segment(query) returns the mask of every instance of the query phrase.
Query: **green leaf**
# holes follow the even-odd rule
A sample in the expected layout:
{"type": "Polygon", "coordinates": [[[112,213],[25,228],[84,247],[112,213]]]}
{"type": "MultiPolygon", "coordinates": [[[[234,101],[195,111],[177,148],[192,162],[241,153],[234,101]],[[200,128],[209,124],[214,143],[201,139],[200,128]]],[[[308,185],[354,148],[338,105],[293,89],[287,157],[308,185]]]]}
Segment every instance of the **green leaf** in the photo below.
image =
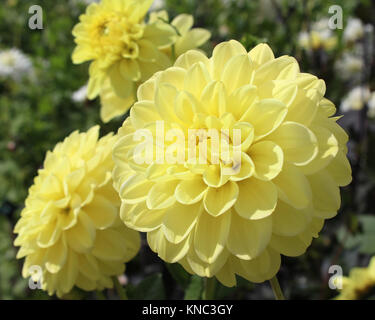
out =
{"type": "Polygon", "coordinates": [[[147,277],[143,280],[135,287],[127,287],[128,294],[131,299],[146,300],[161,300],[165,299],[165,289],[163,284],[162,275],[159,273],[147,277]]]}
{"type": "Polygon", "coordinates": [[[187,288],[190,282],[191,275],[187,272],[185,270],[180,264],[176,263],[173,264],[165,263],[166,267],[171,275],[180,286],[185,289],[187,288]]]}
{"type": "Polygon", "coordinates": [[[192,276],[191,277],[191,281],[185,293],[185,295],[184,299],[187,300],[197,300],[201,298],[201,296],[203,289],[203,280],[201,277],[194,275],[192,276]]]}

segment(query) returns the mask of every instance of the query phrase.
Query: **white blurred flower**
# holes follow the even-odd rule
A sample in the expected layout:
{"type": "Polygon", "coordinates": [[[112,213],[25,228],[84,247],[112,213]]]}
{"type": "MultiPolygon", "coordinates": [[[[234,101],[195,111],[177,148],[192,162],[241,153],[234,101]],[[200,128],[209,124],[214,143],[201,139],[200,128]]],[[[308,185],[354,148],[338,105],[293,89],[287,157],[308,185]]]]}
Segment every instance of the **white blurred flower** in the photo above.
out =
{"type": "Polygon", "coordinates": [[[165,0],[154,0],[154,1],[151,7],[150,6],[150,11],[155,11],[163,9],[165,6],[165,0]]]}
{"type": "Polygon", "coordinates": [[[32,64],[30,59],[24,54],[19,50],[15,48],[0,51],[0,77],[8,77],[13,79],[17,81],[21,79],[24,75],[30,73],[32,70],[32,64]]]}
{"type": "Polygon", "coordinates": [[[357,18],[349,18],[346,27],[345,26],[343,37],[345,42],[354,42],[362,38],[364,34],[364,26],[361,20],[357,18]]]}
{"type": "Polygon", "coordinates": [[[341,104],[340,109],[343,112],[347,112],[351,110],[361,110],[364,106],[364,105],[370,101],[371,95],[370,91],[368,87],[364,87],[358,86],[354,88],[353,88],[344,99],[341,104]]]}
{"type": "Polygon", "coordinates": [[[364,65],[364,63],[362,57],[357,55],[357,54],[349,52],[347,52],[343,54],[342,58],[335,62],[335,69],[339,77],[343,79],[344,80],[350,80],[353,82],[358,82],[360,79],[363,71],[364,65]]]}
{"type": "Polygon", "coordinates": [[[372,92],[371,96],[368,102],[368,116],[371,118],[375,118],[375,92],[372,92]]]}
{"type": "Polygon", "coordinates": [[[83,86],[72,94],[72,100],[75,102],[80,103],[85,101],[87,96],[87,85],[85,85],[83,86]]]}

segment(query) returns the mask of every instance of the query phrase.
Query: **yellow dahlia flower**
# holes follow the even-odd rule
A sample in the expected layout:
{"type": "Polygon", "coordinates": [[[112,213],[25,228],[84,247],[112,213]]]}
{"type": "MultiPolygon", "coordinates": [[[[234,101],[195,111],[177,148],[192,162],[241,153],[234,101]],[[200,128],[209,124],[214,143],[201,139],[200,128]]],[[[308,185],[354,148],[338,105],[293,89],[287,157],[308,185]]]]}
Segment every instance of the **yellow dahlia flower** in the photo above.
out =
{"type": "Polygon", "coordinates": [[[111,152],[116,137],[110,134],[98,140],[99,127],[95,126],[86,133],[74,132],[61,143],[57,144],[53,151],[47,153],[43,168],[38,173],[31,188],[23,210],[14,231],[18,235],[14,244],[21,247],[16,258],[25,258],[22,275],[26,278],[33,275],[33,265],[42,269],[42,276],[41,285],[51,295],[56,292],[59,297],[66,294],[75,286],[88,291],[113,287],[111,276],[122,275],[125,267],[124,263],[133,258],[139,249],[140,245],[139,233],[124,226],[119,217],[120,200],[112,185],[112,175],[113,163],[111,152]]]}
{"type": "Polygon", "coordinates": [[[338,300],[357,300],[363,298],[371,289],[375,287],[375,257],[373,257],[370,262],[369,266],[366,268],[353,268],[350,272],[349,277],[342,277],[342,289],[340,293],[336,298],[338,300]]]}
{"type": "Polygon", "coordinates": [[[88,61],[92,61],[89,70],[88,98],[93,99],[100,95],[102,104],[101,117],[104,122],[108,122],[115,117],[124,114],[136,100],[136,90],[139,85],[148,79],[156,72],[171,66],[174,61],[168,53],[176,42],[177,51],[194,48],[195,45],[200,45],[207,41],[207,32],[196,30],[191,30],[190,19],[180,21],[177,27],[182,27],[181,32],[192,40],[187,41],[184,37],[178,36],[176,27],[161,19],[152,19],[146,24],[145,16],[154,0],[102,0],[99,4],[95,3],[89,5],[85,13],[80,18],[80,23],[75,26],[73,33],[77,46],[74,51],[72,57],[74,63],[78,64],[88,61]]]}
{"type": "Polygon", "coordinates": [[[211,59],[198,51],[190,51],[179,57],[173,67],[158,73],[138,88],[138,100],[118,134],[119,138],[114,147],[114,182],[122,200],[120,215],[127,226],[147,233],[148,244],[164,260],[171,263],[179,262],[188,272],[204,277],[215,277],[226,286],[235,286],[236,274],[254,282],[262,282],[273,277],[280,268],[280,255],[295,256],[302,255],[321,229],[325,220],[335,216],[340,206],[340,187],[351,182],[351,169],[346,156],[347,135],[336,122],[335,105],[325,98],[325,82],[312,75],[300,72],[298,62],[290,56],[275,58],[271,49],[265,44],[258,45],[248,53],[240,43],[234,40],[215,46],[211,59]],[[204,139],[208,130],[222,132],[221,152],[216,152],[215,139],[204,139]],[[205,142],[211,156],[201,156],[200,148],[205,142]],[[190,150],[199,151],[199,161],[190,156],[190,150]],[[199,133],[191,138],[190,132],[199,133]]]}
{"type": "Polygon", "coordinates": [[[168,67],[171,63],[170,59],[159,50],[173,44],[176,34],[174,29],[169,25],[161,21],[156,21],[150,24],[144,23],[144,18],[153,1],[154,0],[103,0],[99,3],[93,3],[88,6],[85,14],[81,15],[79,24],[72,30],[77,46],[72,55],[73,62],[77,64],[92,60],[89,71],[90,77],[88,88],[88,98],[93,99],[100,94],[107,96],[109,88],[113,91],[115,96],[122,99],[120,110],[110,110],[105,103],[101,114],[104,121],[108,121],[112,118],[125,113],[135,100],[135,92],[137,84],[146,80],[157,71],[168,67]]]}

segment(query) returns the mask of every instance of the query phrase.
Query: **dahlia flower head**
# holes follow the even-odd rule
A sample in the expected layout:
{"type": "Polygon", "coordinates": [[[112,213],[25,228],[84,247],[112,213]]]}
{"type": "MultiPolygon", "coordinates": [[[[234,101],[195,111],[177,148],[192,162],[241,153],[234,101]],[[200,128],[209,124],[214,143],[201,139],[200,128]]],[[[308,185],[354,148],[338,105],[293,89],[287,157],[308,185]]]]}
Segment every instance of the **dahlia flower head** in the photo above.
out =
{"type": "MultiPolygon", "coordinates": [[[[115,117],[124,114],[136,100],[136,91],[139,85],[148,79],[156,72],[171,66],[175,60],[164,51],[171,48],[181,36],[176,27],[161,19],[151,19],[146,24],[145,17],[154,0],[103,0],[99,3],[93,3],[88,6],[85,14],[80,16],[80,23],[74,27],[73,34],[77,45],[72,55],[72,59],[75,64],[91,61],[89,69],[88,98],[93,99],[100,95],[102,107],[101,112],[101,117],[104,122],[108,122],[115,117]]],[[[195,48],[197,43],[200,45],[207,41],[207,37],[200,42],[190,37],[188,49],[195,48]]],[[[186,24],[181,25],[186,29],[186,24]]]]}
{"type": "Polygon", "coordinates": [[[342,289],[340,290],[340,294],[334,299],[339,300],[359,300],[365,296],[371,289],[375,287],[375,257],[372,257],[369,264],[368,268],[355,268],[351,269],[348,277],[337,278],[334,280],[341,280],[342,289]]]}
{"type": "MultiPolygon", "coordinates": [[[[303,254],[322,228],[325,220],[335,216],[340,206],[340,186],[346,186],[351,180],[351,168],[346,157],[348,136],[336,122],[334,104],[325,98],[325,82],[312,75],[300,72],[298,62],[290,56],[275,57],[268,45],[260,44],[249,52],[238,42],[233,40],[216,46],[210,59],[197,50],[192,50],[179,57],[173,67],[156,74],[138,88],[138,102],[132,107],[130,115],[118,132],[119,137],[113,149],[115,166],[113,174],[114,184],[122,200],[120,216],[127,226],[146,233],[149,245],[164,261],[171,263],[179,262],[188,272],[204,277],[215,277],[225,286],[235,286],[237,274],[253,282],[262,282],[273,277],[280,268],[280,255],[297,256],[303,254]],[[192,129],[203,130],[213,129],[226,132],[228,152],[217,158],[214,152],[204,163],[193,161],[181,152],[177,161],[173,162],[175,139],[172,133],[176,131],[186,134],[192,129]],[[164,155],[168,162],[156,157],[143,164],[135,157],[151,149],[153,154],[164,155]],[[153,146],[143,149],[139,133],[145,130],[153,135],[153,146]],[[161,122],[167,134],[162,144],[155,135],[161,122]],[[231,137],[235,129],[241,133],[241,139],[234,144],[231,137]],[[227,154],[234,154],[235,148],[240,156],[228,160],[227,154]]],[[[193,147],[199,148],[202,141],[200,136],[193,138],[193,147]]],[[[178,145],[187,148],[188,142],[186,138],[178,145]]],[[[213,150],[211,141],[206,140],[208,148],[213,150]]]]}
{"type": "Polygon", "coordinates": [[[85,133],[74,132],[61,143],[57,144],[53,151],[47,153],[43,169],[39,170],[38,175],[30,189],[23,211],[14,231],[17,235],[15,245],[20,247],[16,258],[25,258],[22,274],[26,278],[31,276],[34,281],[40,281],[42,288],[51,295],[55,293],[60,297],[69,292],[75,286],[88,291],[113,287],[111,277],[122,274],[125,269],[124,263],[133,258],[140,248],[139,233],[126,227],[119,218],[120,200],[112,185],[112,176],[113,162],[111,153],[116,137],[111,134],[98,140],[99,127],[95,126],[85,133]],[[42,271],[42,277],[36,272],[35,266],[42,271]]]}

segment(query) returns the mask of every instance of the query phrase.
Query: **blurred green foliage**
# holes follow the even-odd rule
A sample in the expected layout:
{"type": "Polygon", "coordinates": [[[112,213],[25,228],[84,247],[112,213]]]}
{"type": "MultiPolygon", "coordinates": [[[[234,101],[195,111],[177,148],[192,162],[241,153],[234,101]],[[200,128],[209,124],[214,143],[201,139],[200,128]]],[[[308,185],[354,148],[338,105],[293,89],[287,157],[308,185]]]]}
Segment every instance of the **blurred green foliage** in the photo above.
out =
{"type": "MultiPolygon", "coordinates": [[[[77,103],[72,101],[72,94],[87,82],[87,65],[73,65],[70,58],[74,45],[71,31],[85,7],[84,1],[74,0],[55,1],[45,0],[37,1],[44,11],[44,30],[30,30],[27,26],[29,17],[28,10],[35,1],[25,0],[3,0],[0,9],[0,49],[19,48],[32,59],[34,72],[20,82],[4,79],[0,81],[0,299],[16,299],[25,298],[44,299],[49,297],[40,291],[31,292],[27,287],[27,280],[21,278],[22,262],[15,260],[16,250],[12,245],[13,239],[12,229],[17,220],[29,187],[38,169],[42,166],[45,153],[74,130],[85,130],[97,123],[101,124],[103,134],[117,129],[125,117],[105,125],[99,121],[99,101],[77,103]]],[[[331,52],[319,52],[309,55],[297,46],[298,33],[315,21],[323,17],[328,17],[328,8],[338,2],[334,0],[232,0],[166,0],[166,8],[172,17],[183,12],[194,15],[196,26],[209,29],[213,34],[212,43],[205,48],[208,52],[219,42],[231,39],[238,39],[249,49],[259,42],[268,42],[277,55],[289,54],[296,57],[303,71],[315,74],[324,79],[327,85],[327,94],[338,106],[349,88],[334,72],[333,65],[344,49],[342,42],[331,52]]],[[[327,287],[329,264],[341,264],[346,274],[354,266],[366,265],[370,256],[375,253],[374,191],[375,187],[375,142],[374,125],[370,123],[365,137],[351,124],[357,121],[358,113],[348,115],[347,130],[351,133],[350,152],[353,168],[354,184],[344,190],[342,210],[334,220],[327,222],[320,238],[314,241],[307,254],[298,258],[284,258],[279,277],[287,297],[299,299],[324,299],[331,298],[338,294],[327,287]]],[[[155,299],[174,298],[199,299],[202,292],[202,279],[189,275],[178,265],[163,265],[150,250],[144,247],[139,256],[128,266],[129,288],[129,297],[155,299]]],[[[216,298],[222,299],[273,298],[268,284],[254,285],[239,278],[238,288],[227,288],[217,285],[216,298]]],[[[344,22],[351,16],[358,16],[365,22],[374,24],[375,14],[375,4],[370,0],[353,1],[345,0],[339,3],[343,8],[344,22]]],[[[94,298],[95,295],[76,290],[66,297],[70,299],[94,298]]],[[[370,86],[374,89],[374,66],[368,66],[372,71],[370,86]]],[[[342,38],[342,30],[336,30],[338,37],[342,38]]]]}

